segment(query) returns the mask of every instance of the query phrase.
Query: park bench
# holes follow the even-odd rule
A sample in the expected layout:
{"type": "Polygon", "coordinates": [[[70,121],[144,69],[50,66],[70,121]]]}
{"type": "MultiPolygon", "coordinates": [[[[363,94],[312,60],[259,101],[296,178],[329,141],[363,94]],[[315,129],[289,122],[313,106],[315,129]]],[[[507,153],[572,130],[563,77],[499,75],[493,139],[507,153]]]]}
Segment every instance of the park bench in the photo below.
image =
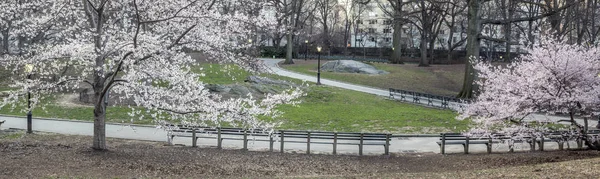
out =
{"type": "Polygon", "coordinates": [[[397,89],[391,88],[389,88],[389,95],[390,99],[395,99],[394,96],[399,96],[401,101],[407,101],[408,96],[412,96],[412,102],[415,103],[421,103],[421,99],[427,100],[427,105],[430,106],[435,106],[433,102],[434,100],[438,100],[440,102],[440,106],[437,107],[445,108],[449,108],[449,103],[452,102],[458,103],[462,103],[462,100],[452,97],[429,94],[416,92],[397,89]]]}
{"type": "Polygon", "coordinates": [[[252,130],[246,130],[239,128],[222,128],[200,127],[179,127],[176,129],[171,131],[169,138],[169,143],[171,144],[174,137],[192,137],[192,146],[195,147],[197,146],[197,140],[200,138],[213,139],[217,139],[217,148],[221,149],[223,140],[239,140],[243,141],[243,149],[247,149],[247,144],[249,140],[256,141],[270,142],[271,147],[272,149],[273,142],[272,135],[264,133],[258,129],[252,130]],[[248,137],[269,137],[269,140],[261,139],[248,139],[248,137]],[[209,134],[208,136],[204,135],[197,135],[200,134],[209,134]],[[230,137],[223,137],[223,135],[227,135],[230,137]]]}
{"type": "Polygon", "coordinates": [[[441,154],[445,154],[445,146],[448,145],[462,145],[464,149],[464,153],[467,154],[469,153],[469,145],[480,144],[486,145],[488,154],[492,152],[492,144],[501,142],[500,140],[487,137],[474,137],[464,136],[463,134],[459,133],[442,133],[441,132],[440,137],[438,142],[436,142],[440,147],[440,152],[441,154]]]}
{"type": "MultiPolygon", "coordinates": [[[[554,131],[552,132],[548,132],[539,137],[530,137],[512,138],[509,136],[505,136],[500,134],[496,134],[492,137],[471,137],[465,136],[459,133],[444,133],[440,134],[440,139],[437,143],[440,147],[440,153],[445,154],[445,145],[462,145],[464,149],[464,153],[468,155],[469,149],[469,145],[477,144],[481,144],[486,145],[488,154],[492,152],[492,145],[496,143],[501,143],[509,140],[513,143],[508,145],[514,145],[514,143],[527,143],[532,151],[535,151],[537,145],[540,151],[544,151],[544,144],[550,142],[555,142],[558,144],[559,150],[564,150],[564,144],[569,141],[576,140],[578,148],[582,148],[583,141],[579,139],[573,139],[571,136],[573,135],[566,135],[571,131],[554,131]]],[[[589,137],[593,137],[600,140],[600,130],[591,130],[587,133],[589,137]]],[[[510,152],[514,152],[514,148],[510,146],[510,152]]]]}
{"type": "Polygon", "coordinates": [[[285,143],[307,143],[306,153],[310,154],[310,144],[328,144],[333,145],[333,154],[337,154],[337,145],[355,145],[359,147],[359,155],[363,155],[363,147],[371,145],[379,145],[384,147],[385,154],[388,155],[389,151],[390,134],[364,133],[344,133],[330,132],[308,131],[282,130],[274,132],[270,134],[262,133],[262,130],[246,130],[238,128],[220,128],[198,127],[178,127],[177,129],[173,130],[169,137],[169,143],[171,143],[174,137],[192,137],[192,146],[196,147],[197,139],[202,138],[217,139],[217,148],[221,148],[223,140],[243,140],[243,149],[247,150],[247,141],[256,141],[269,142],[270,151],[273,151],[273,144],[276,139],[279,138],[280,145],[280,151],[284,152],[285,143]],[[256,139],[247,139],[253,136],[263,137],[256,139]],[[216,136],[197,135],[199,134],[211,134],[216,136]],[[242,136],[240,137],[231,137],[233,136],[242,136]],[[223,135],[227,136],[229,137],[223,137],[223,135]]]}
{"type": "Polygon", "coordinates": [[[281,148],[282,152],[284,148],[284,143],[307,143],[307,153],[310,153],[310,144],[328,144],[333,145],[333,154],[337,154],[337,145],[355,145],[359,147],[359,155],[363,155],[363,147],[371,145],[376,146],[384,146],[384,155],[389,155],[389,147],[391,138],[391,134],[375,133],[347,133],[331,132],[309,131],[304,131],[282,130],[277,132],[280,136],[281,148]],[[316,139],[321,141],[311,141],[311,139],[316,139]],[[302,139],[300,140],[286,140],[288,139],[302,139]]]}
{"type": "MultiPolygon", "coordinates": [[[[481,144],[486,145],[487,149],[487,153],[492,153],[492,145],[496,143],[501,143],[509,140],[513,143],[508,145],[514,145],[514,143],[527,143],[530,147],[533,152],[536,148],[536,143],[539,147],[540,151],[544,151],[544,143],[549,142],[557,142],[560,150],[563,150],[563,143],[567,141],[562,138],[562,136],[548,133],[543,136],[534,138],[530,137],[512,138],[509,136],[507,136],[496,134],[492,137],[473,137],[465,136],[459,133],[444,133],[440,134],[440,141],[436,142],[440,147],[440,153],[445,154],[445,145],[463,145],[465,155],[469,153],[469,145],[477,144],[481,144]]],[[[509,146],[510,152],[514,152],[514,146],[509,146]]]]}

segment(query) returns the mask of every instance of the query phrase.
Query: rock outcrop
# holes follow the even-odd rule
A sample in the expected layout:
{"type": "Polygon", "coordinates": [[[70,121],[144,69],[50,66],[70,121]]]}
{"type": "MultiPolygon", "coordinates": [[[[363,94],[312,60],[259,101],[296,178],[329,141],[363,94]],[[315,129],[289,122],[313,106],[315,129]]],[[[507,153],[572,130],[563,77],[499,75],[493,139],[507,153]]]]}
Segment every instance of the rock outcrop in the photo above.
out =
{"type": "Polygon", "coordinates": [[[379,70],[372,66],[358,61],[350,60],[336,60],[334,61],[330,61],[326,63],[321,66],[321,70],[330,72],[349,73],[373,74],[377,75],[380,74],[386,74],[390,73],[382,70],[379,70]]]}

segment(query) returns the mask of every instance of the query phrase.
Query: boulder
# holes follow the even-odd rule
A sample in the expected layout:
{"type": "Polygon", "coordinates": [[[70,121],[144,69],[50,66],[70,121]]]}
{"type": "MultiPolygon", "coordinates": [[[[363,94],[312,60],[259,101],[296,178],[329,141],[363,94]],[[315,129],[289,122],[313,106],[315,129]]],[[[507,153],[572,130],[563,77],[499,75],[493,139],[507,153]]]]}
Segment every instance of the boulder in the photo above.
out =
{"type": "Polygon", "coordinates": [[[206,88],[210,91],[208,92],[228,92],[232,89],[229,86],[217,84],[206,84],[205,87],[206,88]]]}
{"type": "Polygon", "coordinates": [[[288,86],[297,86],[294,84],[286,81],[273,79],[267,77],[255,76],[248,76],[245,81],[246,82],[256,84],[265,85],[269,85],[288,86]]]}
{"type": "Polygon", "coordinates": [[[230,89],[229,94],[243,97],[247,97],[251,92],[250,91],[247,87],[240,85],[233,85],[229,87],[231,87],[231,91],[230,89]]]}
{"type": "Polygon", "coordinates": [[[321,66],[321,70],[332,72],[347,73],[351,73],[372,74],[386,74],[390,73],[382,70],[379,70],[372,66],[358,61],[350,60],[336,60],[334,61],[330,61],[326,63],[321,66]]]}

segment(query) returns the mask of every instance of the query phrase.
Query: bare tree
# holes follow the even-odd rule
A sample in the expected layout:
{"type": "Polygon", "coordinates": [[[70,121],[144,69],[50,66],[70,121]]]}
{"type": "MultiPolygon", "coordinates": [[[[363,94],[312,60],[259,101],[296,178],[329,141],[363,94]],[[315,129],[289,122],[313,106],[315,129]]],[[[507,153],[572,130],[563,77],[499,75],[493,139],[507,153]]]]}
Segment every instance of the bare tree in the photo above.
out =
{"type": "MultiPolygon", "coordinates": [[[[551,10],[547,11],[543,14],[531,17],[517,17],[509,19],[497,19],[490,17],[487,19],[482,19],[480,10],[483,4],[491,1],[485,0],[468,0],[468,17],[467,40],[467,45],[466,49],[467,53],[467,58],[479,57],[481,39],[484,39],[493,41],[504,42],[504,39],[497,39],[481,35],[481,28],[482,24],[488,24],[503,25],[509,23],[522,22],[540,19],[549,16],[552,22],[551,24],[554,29],[562,30],[560,23],[562,18],[557,18],[558,15],[565,12],[565,10],[574,5],[579,3],[581,1],[572,1],[562,6],[552,6],[551,10]]],[[[469,59],[467,60],[465,72],[464,83],[461,91],[457,96],[461,98],[473,98],[473,93],[476,89],[474,82],[477,75],[469,59]]],[[[552,0],[545,0],[550,1],[552,0]]]]}
{"type": "Polygon", "coordinates": [[[409,23],[408,15],[415,12],[406,12],[407,7],[411,6],[411,4],[416,2],[419,0],[386,0],[386,2],[382,2],[382,0],[379,0],[378,2],[380,6],[385,13],[392,18],[393,22],[393,37],[392,42],[393,52],[390,60],[392,63],[396,63],[400,64],[404,63],[401,58],[402,52],[402,45],[403,37],[402,39],[403,28],[405,24],[409,23]],[[388,4],[391,8],[391,10],[386,8],[388,4]]]}
{"type": "Polygon", "coordinates": [[[444,3],[445,9],[442,16],[443,16],[442,20],[449,31],[448,38],[446,42],[447,44],[447,61],[450,62],[453,57],[453,53],[455,49],[463,45],[466,41],[466,36],[464,36],[466,24],[466,15],[465,11],[467,6],[466,2],[463,1],[445,0],[440,3],[444,3]],[[459,36],[455,36],[457,32],[459,36]]]}

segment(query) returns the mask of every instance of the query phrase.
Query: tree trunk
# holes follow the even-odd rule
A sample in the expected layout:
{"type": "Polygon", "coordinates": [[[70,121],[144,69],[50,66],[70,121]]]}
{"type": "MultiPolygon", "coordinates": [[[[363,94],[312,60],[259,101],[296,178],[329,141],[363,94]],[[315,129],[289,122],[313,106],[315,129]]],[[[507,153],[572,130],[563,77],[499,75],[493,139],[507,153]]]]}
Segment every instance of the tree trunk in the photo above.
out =
{"type": "Polygon", "coordinates": [[[106,111],[102,99],[104,95],[104,91],[106,79],[106,74],[103,67],[105,63],[105,57],[101,54],[103,47],[103,43],[104,41],[102,37],[103,32],[103,28],[104,18],[103,10],[98,10],[96,16],[91,15],[89,19],[94,18],[96,19],[95,29],[94,42],[96,54],[95,63],[95,69],[93,74],[93,78],[94,102],[95,102],[94,109],[94,129],[93,144],[92,148],[95,150],[107,150],[105,138],[106,138],[105,123],[106,111]]]}
{"type": "Polygon", "coordinates": [[[425,67],[429,66],[429,60],[427,56],[427,38],[425,33],[422,33],[421,35],[420,50],[421,54],[421,58],[420,62],[418,66],[421,67],[425,67]]]}
{"type": "MultiPolygon", "coordinates": [[[[94,126],[93,147],[91,147],[95,150],[107,150],[105,138],[106,138],[105,123],[106,112],[104,108],[104,104],[103,102],[99,102],[95,105],[94,112],[94,126]]],[[[100,100],[100,93],[102,92],[95,92],[94,97],[94,99],[100,100]]]]}
{"type": "Polygon", "coordinates": [[[451,64],[452,59],[453,57],[453,53],[454,53],[453,49],[449,49],[447,52],[447,58],[446,62],[447,64],[451,64]]]}
{"type": "Polygon", "coordinates": [[[598,142],[592,140],[594,140],[593,138],[589,138],[587,134],[587,121],[588,119],[584,117],[584,121],[585,125],[583,126],[577,123],[574,119],[574,113],[575,112],[571,111],[569,113],[571,125],[576,127],[579,131],[581,140],[585,143],[585,145],[589,147],[589,149],[596,150],[600,150],[600,146],[599,146],[598,142]]]}
{"type": "Polygon", "coordinates": [[[285,59],[284,64],[294,64],[293,57],[292,59],[293,51],[293,38],[291,32],[287,34],[287,41],[286,48],[287,46],[286,55],[286,61],[285,59]]]}
{"type": "Polygon", "coordinates": [[[431,29],[432,24],[429,22],[429,18],[426,6],[424,1],[420,1],[421,3],[421,15],[422,21],[421,19],[422,26],[422,30],[421,34],[420,43],[421,58],[420,62],[418,66],[421,67],[425,67],[429,66],[429,60],[427,56],[427,45],[430,32],[431,34],[432,27],[431,29]]]}
{"type": "MultiPolygon", "coordinates": [[[[403,25],[401,21],[396,20],[394,21],[393,30],[393,37],[392,42],[393,46],[393,52],[390,61],[393,63],[398,64],[402,64],[404,63],[402,59],[401,60],[402,50],[402,43],[401,45],[402,37],[402,25],[403,25]]],[[[399,14],[397,11],[396,14],[399,14]]]]}
{"type": "Polygon", "coordinates": [[[435,42],[435,38],[437,37],[432,36],[431,35],[429,40],[428,38],[429,41],[428,46],[429,44],[428,52],[429,50],[428,56],[429,54],[429,59],[428,64],[433,64],[434,62],[434,54],[435,42]]]}
{"type": "Polygon", "coordinates": [[[2,32],[2,51],[0,51],[0,54],[9,54],[10,52],[9,39],[9,35],[8,30],[2,32]]]}
{"type": "Polygon", "coordinates": [[[293,56],[293,38],[292,34],[294,33],[294,19],[295,3],[293,2],[291,2],[291,8],[289,8],[290,13],[291,12],[288,18],[289,18],[288,27],[289,28],[286,35],[287,44],[286,45],[287,48],[286,53],[286,58],[284,62],[284,64],[294,64],[292,54],[293,56]]]}
{"type": "Polygon", "coordinates": [[[479,0],[470,0],[468,3],[468,16],[467,39],[467,44],[466,49],[467,53],[466,59],[464,81],[462,89],[457,96],[459,98],[472,98],[474,90],[476,90],[474,84],[476,73],[471,62],[472,58],[479,58],[480,42],[479,34],[481,23],[480,25],[479,12],[480,4],[479,0]]]}
{"type": "Polygon", "coordinates": [[[505,26],[505,38],[506,42],[505,43],[505,54],[503,60],[510,62],[512,57],[511,56],[511,38],[512,34],[511,30],[512,28],[511,23],[507,23],[505,26]]]}

